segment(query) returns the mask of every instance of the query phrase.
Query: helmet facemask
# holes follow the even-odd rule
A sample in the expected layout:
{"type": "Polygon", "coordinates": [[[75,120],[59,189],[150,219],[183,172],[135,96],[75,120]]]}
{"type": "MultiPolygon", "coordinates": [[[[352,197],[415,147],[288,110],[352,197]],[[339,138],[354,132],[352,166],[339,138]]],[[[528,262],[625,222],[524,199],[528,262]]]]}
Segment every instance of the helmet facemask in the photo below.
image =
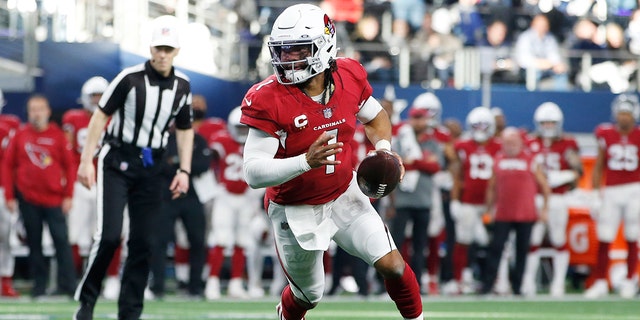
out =
{"type": "Polygon", "coordinates": [[[473,140],[480,143],[484,143],[492,137],[494,136],[496,127],[494,117],[490,110],[485,107],[476,107],[468,114],[466,122],[467,126],[467,129],[470,133],[473,140]]]}

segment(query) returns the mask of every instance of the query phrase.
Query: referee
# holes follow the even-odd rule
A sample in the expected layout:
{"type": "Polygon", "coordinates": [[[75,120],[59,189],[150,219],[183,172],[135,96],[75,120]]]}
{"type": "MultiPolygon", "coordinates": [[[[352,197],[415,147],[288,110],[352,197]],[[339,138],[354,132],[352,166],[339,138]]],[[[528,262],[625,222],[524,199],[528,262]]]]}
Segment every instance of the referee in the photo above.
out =
{"type": "Polygon", "coordinates": [[[128,205],[130,221],[128,254],[122,274],[120,295],[118,302],[118,320],[139,319],[142,313],[144,292],[148,280],[150,243],[156,228],[156,217],[161,208],[163,179],[160,162],[168,140],[170,121],[175,120],[177,146],[180,165],[169,187],[174,199],[187,193],[189,185],[193,140],[190,82],[187,76],[173,68],[173,61],[179,51],[178,32],[176,17],[163,16],[155,19],[150,48],[151,59],[142,64],[124,69],[109,85],[90,121],[87,140],[78,170],[78,179],[87,189],[96,184],[97,196],[97,228],[87,267],[75,293],[75,298],[81,305],[74,315],[75,320],[93,319],[93,309],[99,294],[107,268],[120,242],[124,207],[128,205]],[[103,130],[109,119],[103,146],[99,151],[96,170],[93,159],[103,130]]]}

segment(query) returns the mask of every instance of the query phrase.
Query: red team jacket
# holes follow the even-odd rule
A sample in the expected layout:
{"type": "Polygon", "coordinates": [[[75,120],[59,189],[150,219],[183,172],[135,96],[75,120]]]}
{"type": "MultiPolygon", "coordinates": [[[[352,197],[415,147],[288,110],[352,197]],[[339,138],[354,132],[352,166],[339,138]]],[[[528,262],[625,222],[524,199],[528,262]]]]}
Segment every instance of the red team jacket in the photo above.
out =
{"type": "Polygon", "coordinates": [[[532,154],[527,151],[523,151],[516,157],[506,157],[501,152],[496,156],[494,166],[495,181],[496,211],[495,220],[505,222],[532,222],[536,221],[538,216],[535,204],[535,198],[537,191],[537,183],[533,169],[535,161],[532,154]]]}
{"type": "Polygon", "coordinates": [[[47,207],[53,207],[60,206],[63,199],[72,195],[76,171],[73,165],[71,149],[62,130],[52,122],[44,132],[37,132],[28,124],[18,130],[6,149],[2,165],[2,185],[5,190],[5,199],[10,200],[15,199],[14,187],[19,191],[24,199],[32,204],[47,207]]]}
{"type": "Polygon", "coordinates": [[[359,106],[371,96],[373,90],[367,80],[366,70],[356,60],[345,58],[337,58],[338,69],[332,74],[335,84],[335,90],[326,106],[315,102],[294,85],[287,86],[279,84],[274,74],[250,88],[243,100],[241,122],[247,125],[261,130],[281,141],[275,158],[287,158],[306,153],[309,147],[324,131],[337,136],[337,142],[344,142],[343,152],[337,154],[336,159],[342,161],[340,165],[315,168],[283,184],[267,188],[266,198],[280,204],[306,204],[313,205],[326,203],[335,199],[347,189],[353,175],[352,152],[350,142],[354,135],[356,124],[356,115],[359,110],[359,106]]]}

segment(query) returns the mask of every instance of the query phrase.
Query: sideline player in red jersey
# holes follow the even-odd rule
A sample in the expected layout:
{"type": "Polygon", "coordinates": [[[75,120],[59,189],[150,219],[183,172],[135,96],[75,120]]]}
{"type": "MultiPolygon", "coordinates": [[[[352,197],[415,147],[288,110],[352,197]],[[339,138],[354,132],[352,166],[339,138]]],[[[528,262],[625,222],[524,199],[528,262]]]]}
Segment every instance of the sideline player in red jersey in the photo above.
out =
{"type": "Polygon", "coordinates": [[[250,228],[251,220],[260,209],[260,198],[262,193],[249,188],[242,173],[243,153],[244,144],[247,137],[248,127],[240,123],[241,110],[239,106],[230,112],[227,123],[228,134],[220,134],[212,142],[211,146],[219,161],[218,180],[221,186],[218,197],[215,201],[212,212],[212,227],[208,236],[208,242],[212,247],[209,252],[208,262],[210,269],[205,290],[205,297],[209,300],[215,300],[220,298],[220,274],[224,260],[224,249],[232,249],[230,279],[227,292],[229,297],[245,299],[249,297],[243,283],[243,276],[246,264],[245,253],[252,243],[252,235],[247,232],[250,228]]]}
{"type": "MultiPolygon", "coordinates": [[[[4,195],[4,189],[0,184],[0,296],[7,297],[18,297],[19,293],[13,288],[12,279],[14,273],[15,261],[14,257],[11,252],[10,239],[11,230],[17,218],[8,211],[6,207],[4,195]]],[[[3,163],[3,154],[8,145],[10,140],[20,125],[20,119],[14,115],[2,114],[2,110],[6,103],[2,90],[0,90],[0,163],[3,163]]]]}
{"type": "Polygon", "coordinates": [[[559,106],[552,102],[545,102],[538,107],[533,115],[536,128],[535,135],[531,137],[527,143],[529,149],[535,156],[536,161],[541,165],[546,175],[551,191],[549,198],[549,210],[548,219],[537,221],[532,230],[531,244],[528,256],[521,290],[524,295],[535,295],[537,290],[535,278],[539,267],[540,259],[538,250],[543,240],[546,231],[551,244],[554,248],[553,257],[553,278],[550,285],[550,295],[556,297],[563,296],[565,291],[565,282],[570,258],[567,244],[566,231],[569,216],[568,207],[565,195],[577,181],[582,173],[582,165],[576,140],[572,137],[563,133],[563,114],[559,106]]]}
{"type": "Polygon", "coordinates": [[[386,289],[404,319],[423,319],[421,297],[415,275],[399,253],[394,242],[368,198],[358,188],[353,170],[351,146],[357,119],[365,124],[367,136],[377,149],[390,150],[391,126],[389,118],[375,98],[371,97],[372,90],[363,67],[355,60],[336,57],[336,31],[333,22],[320,8],[309,4],[297,4],[289,7],[276,19],[268,42],[275,74],[251,87],[243,99],[241,122],[251,127],[245,146],[244,173],[250,186],[254,188],[267,187],[265,200],[268,214],[273,224],[277,251],[289,283],[282,292],[281,301],[276,307],[280,320],[299,320],[321,300],[324,290],[323,254],[332,239],[348,252],[363,259],[384,276],[386,289]]]}
{"type": "Polygon", "coordinates": [[[597,233],[599,242],[597,263],[594,271],[596,280],[590,288],[584,292],[586,298],[597,298],[609,294],[609,286],[606,279],[609,261],[609,246],[616,236],[621,221],[624,227],[624,235],[628,245],[627,264],[627,277],[621,284],[619,290],[620,295],[625,298],[631,298],[635,296],[638,290],[637,264],[638,260],[638,248],[637,243],[640,230],[640,170],[639,162],[640,154],[640,129],[636,124],[640,116],[640,104],[638,98],[635,94],[620,94],[614,99],[611,106],[613,116],[615,123],[605,123],[600,125],[595,129],[595,133],[599,148],[592,175],[592,183],[598,204],[597,233]],[[603,175],[606,179],[603,186],[602,181],[603,175]]]}
{"type": "Polygon", "coordinates": [[[442,290],[444,294],[450,294],[471,293],[475,292],[473,275],[468,266],[468,256],[469,246],[474,242],[486,247],[489,239],[482,218],[487,209],[485,205],[485,194],[488,182],[493,172],[493,159],[501,147],[495,136],[495,123],[494,116],[488,107],[476,107],[467,115],[466,124],[470,137],[456,142],[454,146],[456,157],[452,169],[454,180],[451,196],[450,210],[455,223],[456,242],[453,249],[453,273],[454,279],[443,286],[442,290]]]}

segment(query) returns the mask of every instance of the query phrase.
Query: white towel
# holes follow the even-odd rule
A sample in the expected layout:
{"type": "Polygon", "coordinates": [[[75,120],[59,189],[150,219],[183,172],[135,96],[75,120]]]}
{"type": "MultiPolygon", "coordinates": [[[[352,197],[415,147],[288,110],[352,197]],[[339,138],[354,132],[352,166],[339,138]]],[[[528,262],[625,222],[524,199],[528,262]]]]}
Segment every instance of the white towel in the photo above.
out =
{"type": "Polygon", "coordinates": [[[324,251],[328,249],[332,238],[339,228],[332,222],[330,207],[326,205],[319,205],[315,206],[307,205],[300,205],[298,206],[285,206],[285,213],[289,227],[297,240],[299,245],[304,249],[309,251],[320,250],[324,251]]]}

